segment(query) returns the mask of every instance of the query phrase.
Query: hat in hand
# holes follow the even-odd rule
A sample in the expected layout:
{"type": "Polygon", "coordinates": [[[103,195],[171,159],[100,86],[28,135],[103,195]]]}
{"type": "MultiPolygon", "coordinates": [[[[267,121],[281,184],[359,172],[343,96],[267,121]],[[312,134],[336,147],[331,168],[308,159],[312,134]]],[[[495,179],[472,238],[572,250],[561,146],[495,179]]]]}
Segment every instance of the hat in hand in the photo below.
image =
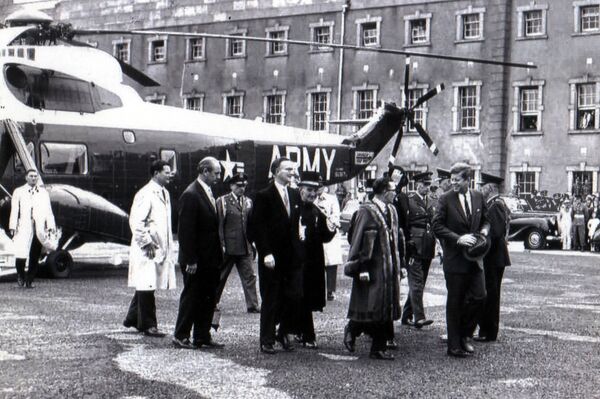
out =
{"type": "Polygon", "coordinates": [[[476,243],[472,246],[463,248],[463,254],[465,258],[471,261],[476,262],[481,261],[485,256],[488,252],[491,246],[491,240],[487,237],[479,233],[473,234],[476,239],[476,243]]]}

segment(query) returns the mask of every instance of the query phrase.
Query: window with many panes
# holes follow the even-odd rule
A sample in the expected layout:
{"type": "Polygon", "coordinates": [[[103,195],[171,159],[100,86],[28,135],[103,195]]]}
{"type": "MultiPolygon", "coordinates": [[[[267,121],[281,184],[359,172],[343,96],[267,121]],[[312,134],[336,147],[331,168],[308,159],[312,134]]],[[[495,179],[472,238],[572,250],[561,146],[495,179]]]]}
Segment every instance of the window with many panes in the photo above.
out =
{"type": "Polygon", "coordinates": [[[461,130],[475,130],[478,126],[478,111],[477,86],[465,86],[459,88],[459,126],[461,130]]]}
{"type": "Polygon", "coordinates": [[[480,41],[484,39],[484,22],[485,8],[474,8],[470,6],[468,8],[455,12],[456,18],[456,41],[457,43],[473,41],[480,41]]]}
{"type": "Polygon", "coordinates": [[[205,57],[204,48],[205,50],[205,45],[204,38],[193,38],[188,40],[188,61],[194,61],[203,60],[205,57]]]}
{"type": "Polygon", "coordinates": [[[331,26],[320,26],[314,28],[313,41],[318,43],[321,44],[327,44],[331,43],[331,26]]]}
{"type": "Polygon", "coordinates": [[[325,21],[321,19],[317,22],[309,23],[311,41],[319,44],[311,45],[311,51],[331,51],[334,49],[325,45],[332,43],[334,22],[332,21],[325,21]]]}
{"type": "Polygon", "coordinates": [[[241,39],[241,37],[245,36],[245,32],[237,31],[228,33],[231,35],[240,37],[240,39],[234,38],[226,39],[226,56],[230,58],[240,57],[244,57],[246,54],[246,41],[241,39]]]}
{"type": "Polygon", "coordinates": [[[532,194],[536,189],[537,191],[536,184],[536,172],[530,171],[524,172],[515,172],[516,184],[519,188],[519,195],[523,195],[532,194]]]}
{"type": "Polygon", "coordinates": [[[185,98],[185,104],[184,104],[186,109],[191,110],[202,111],[203,109],[203,97],[199,96],[191,96],[185,98]]]}
{"type": "Polygon", "coordinates": [[[418,44],[427,43],[429,40],[427,32],[427,19],[416,19],[410,21],[410,39],[411,37],[410,44],[418,44]]]}
{"type": "Polygon", "coordinates": [[[596,32],[600,30],[600,5],[593,5],[589,6],[581,7],[580,12],[580,28],[581,32],[596,32]]]}
{"type": "Polygon", "coordinates": [[[284,94],[273,94],[265,96],[265,122],[269,123],[282,125],[284,120],[284,94]]]}
{"type": "Polygon", "coordinates": [[[577,130],[590,130],[595,128],[596,110],[597,99],[596,96],[596,83],[577,84],[577,130]]]}
{"type": "Polygon", "coordinates": [[[479,14],[467,14],[462,17],[463,19],[463,33],[462,38],[466,40],[473,39],[478,39],[481,35],[481,25],[480,18],[479,14]]]}
{"type": "Polygon", "coordinates": [[[127,41],[122,41],[114,42],[113,47],[113,53],[114,57],[126,63],[130,63],[130,42],[129,40],[127,41]]]}
{"type": "Polygon", "coordinates": [[[357,26],[357,45],[362,46],[371,47],[375,47],[380,45],[380,29],[381,17],[374,17],[368,16],[365,18],[356,20],[355,22],[357,26]]]}
{"type": "MultiPolygon", "coordinates": [[[[417,88],[415,89],[409,89],[408,94],[408,107],[411,108],[415,105],[417,101],[423,94],[423,89],[417,88]]],[[[414,109],[414,121],[422,126],[423,126],[424,122],[424,112],[425,102],[418,107],[414,109]]],[[[409,124],[409,132],[416,132],[416,128],[411,124],[409,124]]]]}
{"type": "Polygon", "coordinates": [[[520,101],[519,105],[520,115],[519,131],[538,131],[538,117],[539,91],[538,87],[524,87],[520,89],[520,101]]]}
{"type": "Polygon", "coordinates": [[[150,41],[149,52],[149,62],[165,62],[167,57],[166,48],[166,39],[159,39],[150,41]]]}
{"type": "Polygon", "coordinates": [[[375,90],[368,89],[366,90],[359,90],[355,92],[356,100],[356,105],[355,114],[357,119],[368,119],[372,117],[374,113],[376,101],[376,95],[375,90]]]}
{"type": "MultiPolygon", "coordinates": [[[[271,42],[267,42],[267,55],[283,55],[287,54],[287,43],[274,41],[269,41],[271,42]]],[[[287,29],[279,29],[271,28],[267,30],[267,36],[269,39],[280,40],[287,40],[287,29]]]]}
{"type": "Polygon", "coordinates": [[[528,39],[537,39],[546,38],[546,23],[547,25],[546,17],[549,6],[546,4],[542,4],[531,2],[530,4],[517,7],[517,40],[528,39]]]}
{"type": "Polygon", "coordinates": [[[243,110],[242,105],[242,95],[230,95],[225,97],[225,114],[232,117],[236,117],[241,118],[243,110]]]}
{"type": "Polygon", "coordinates": [[[524,32],[527,37],[540,35],[544,34],[543,23],[543,14],[542,10],[533,10],[524,13],[524,32]]]}
{"type": "Polygon", "coordinates": [[[311,105],[310,118],[310,129],[317,131],[323,131],[327,130],[328,124],[329,105],[328,102],[328,93],[324,92],[319,92],[315,93],[311,93],[310,98],[311,105]]]}

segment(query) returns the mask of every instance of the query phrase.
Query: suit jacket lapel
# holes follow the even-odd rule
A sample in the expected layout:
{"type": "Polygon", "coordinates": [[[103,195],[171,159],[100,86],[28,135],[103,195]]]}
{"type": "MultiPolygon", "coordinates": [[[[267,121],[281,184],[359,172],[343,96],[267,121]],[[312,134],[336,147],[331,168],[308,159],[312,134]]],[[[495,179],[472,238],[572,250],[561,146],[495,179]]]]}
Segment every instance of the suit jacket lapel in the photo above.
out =
{"type": "Polygon", "coordinates": [[[476,222],[476,216],[479,216],[480,212],[478,212],[478,209],[481,209],[481,205],[482,205],[479,201],[479,197],[475,196],[470,193],[471,197],[471,214],[472,212],[471,219],[470,230],[472,231],[477,229],[479,223],[478,219],[476,222]]]}
{"type": "Polygon", "coordinates": [[[464,210],[461,204],[459,197],[459,193],[455,192],[454,191],[454,195],[451,197],[454,198],[455,203],[455,207],[457,208],[459,212],[462,217],[464,223],[468,226],[469,226],[469,222],[466,215],[464,210]]]}
{"type": "Polygon", "coordinates": [[[214,205],[213,204],[210,200],[207,193],[197,180],[195,181],[197,191],[200,193],[201,197],[205,202],[210,210],[215,214],[216,214],[216,210],[214,205]]]}
{"type": "MultiPolygon", "coordinates": [[[[281,210],[282,214],[289,218],[289,216],[285,207],[285,205],[281,196],[274,182],[272,184],[271,190],[271,194],[276,202],[279,204],[280,212],[281,210]]],[[[292,206],[290,201],[290,211],[292,206]]],[[[289,195],[289,191],[288,194],[288,198],[290,198],[289,195]]]]}

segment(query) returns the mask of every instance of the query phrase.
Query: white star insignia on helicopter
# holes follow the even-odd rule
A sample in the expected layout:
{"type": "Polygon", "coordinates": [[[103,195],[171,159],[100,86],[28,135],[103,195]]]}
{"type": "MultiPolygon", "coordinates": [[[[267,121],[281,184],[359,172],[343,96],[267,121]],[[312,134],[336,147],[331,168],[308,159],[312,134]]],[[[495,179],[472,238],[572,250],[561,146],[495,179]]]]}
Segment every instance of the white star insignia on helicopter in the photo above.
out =
{"type": "Polygon", "coordinates": [[[223,181],[227,180],[228,177],[232,177],[233,175],[233,170],[235,167],[237,163],[230,160],[230,156],[228,150],[226,150],[226,154],[225,159],[224,161],[219,161],[224,170],[223,175],[223,181]]]}

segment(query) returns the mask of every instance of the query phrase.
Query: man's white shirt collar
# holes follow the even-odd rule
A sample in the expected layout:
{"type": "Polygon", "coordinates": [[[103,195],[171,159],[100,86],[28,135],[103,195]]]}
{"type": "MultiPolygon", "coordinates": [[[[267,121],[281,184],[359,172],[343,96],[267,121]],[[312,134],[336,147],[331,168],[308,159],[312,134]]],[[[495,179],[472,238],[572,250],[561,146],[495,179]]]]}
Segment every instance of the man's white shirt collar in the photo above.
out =
{"type": "Polygon", "coordinates": [[[207,194],[210,197],[208,198],[213,198],[212,195],[212,191],[210,187],[204,182],[199,178],[197,180],[201,186],[207,194]]]}

